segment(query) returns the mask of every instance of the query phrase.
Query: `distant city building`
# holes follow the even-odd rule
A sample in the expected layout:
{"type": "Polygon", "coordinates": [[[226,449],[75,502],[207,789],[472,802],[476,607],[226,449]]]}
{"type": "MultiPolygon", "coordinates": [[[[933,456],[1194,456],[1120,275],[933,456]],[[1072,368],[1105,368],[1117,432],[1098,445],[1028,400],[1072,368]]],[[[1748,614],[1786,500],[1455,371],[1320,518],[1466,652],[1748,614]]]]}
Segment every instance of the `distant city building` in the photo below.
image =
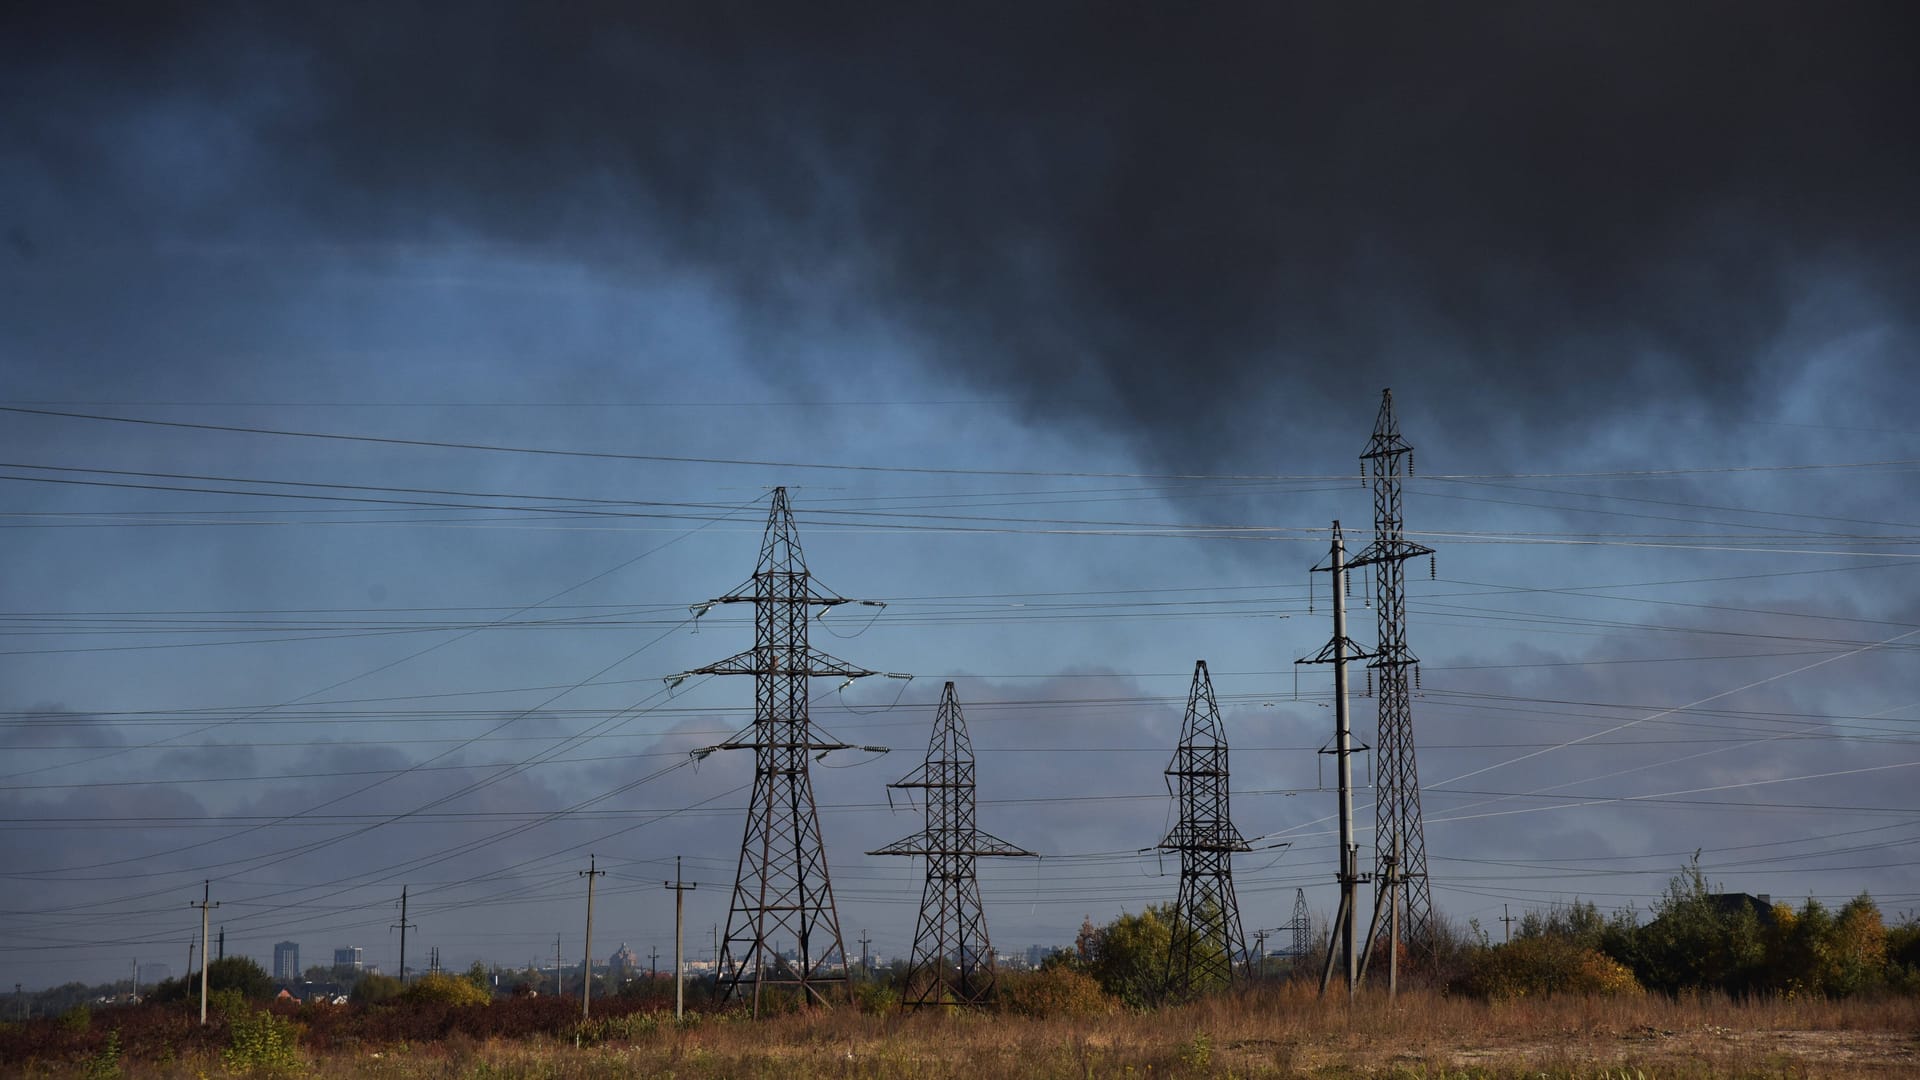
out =
{"type": "Polygon", "coordinates": [[[335,948],[333,963],[335,967],[345,967],[357,971],[364,970],[363,955],[362,947],[335,948]]]}
{"type": "Polygon", "coordinates": [[[608,968],[611,975],[617,980],[629,979],[635,976],[639,969],[639,957],[631,951],[627,943],[622,942],[619,948],[609,957],[608,968]]]}
{"type": "Polygon", "coordinates": [[[1038,969],[1049,956],[1065,951],[1059,946],[1041,945],[1035,944],[1028,947],[1025,953],[1026,964],[1029,968],[1038,969]]]}
{"type": "Polygon", "coordinates": [[[273,960],[273,977],[279,980],[289,981],[298,979],[301,973],[299,945],[291,941],[284,941],[274,945],[273,960]]]}

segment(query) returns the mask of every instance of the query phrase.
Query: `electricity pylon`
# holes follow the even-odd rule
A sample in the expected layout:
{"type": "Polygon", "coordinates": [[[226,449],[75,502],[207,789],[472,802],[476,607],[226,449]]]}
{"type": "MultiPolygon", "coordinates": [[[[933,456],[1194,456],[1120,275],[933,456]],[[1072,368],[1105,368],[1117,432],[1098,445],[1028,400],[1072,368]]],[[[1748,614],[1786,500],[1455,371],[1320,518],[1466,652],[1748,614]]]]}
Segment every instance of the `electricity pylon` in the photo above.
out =
{"type": "Polygon", "coordinates": [[[1389,933],[1389,987],[1397,990],[1399,922],[1403,898],[1408,942],[1425,953],[1432,950],[1432,916],[1408,676],[1419,662],[1407,645],[1405,561],[1433,553],[1433,549],[1406,539],[1403,532],[1401,480],[1413,470],[1412,447],[1403,439],[1393,410],[1391,389],[1385,389],[1370,442],[1361,458],[1370,476],[1374,507],[1374,541],[1350,562],[1351,568],[1373,566],[1377,609],[1377,643],[1370,667],[1378,670],[1377,771],[1375,813],[1375,910],[1366,943],[1368,956],[1385,923],[1389,933]]]}
{"type": "Polygon", "coordinates": [[[1311,920],[1303,888],[1297,888],[1293,915],[1288,927],[1291,931],[1291,955],[1296,960],[1307,955],[1311,946],[1311,920]]]}
{"type": "Polygon", "coordinates": [[[748,583],[710,603],[753,603],[755,616],[754,648],[686,674],[751,675],[755,678],[755,715],[750,741],[722,743],[720,748],[752,748],[755,752],[755,777],[719,963],[722,1000],[734,999],[751,986],[754,1015],[759,1014],[762,985],[797,985],[803,1001],[827,1002],[825,988],[846,982],[846,961],[809,768],[811,756],[849,746],[819,738],[809,718],[809,678],[834,675],[850,680],[873,674],[811,648],[807,639],[811,611],[853,602],[812,584],[798,539],[785,487],[776,487],[756,571],[748,583]],[[773,940],[789,934],[797,944],[797,965],[775,955],[773,940]]]}
{"type": "Polygon", "coordinates": [[[1228,746],[1205,661],[1197,661],[1178,749],[1165,772],[1179,805],[1179,821],[1159,846],[1180,853],[1180,885],[1169,951],[1166,990],[1171,997],[1182,998],[1204,989],[1230,986],[1247,957],[1231,872],[1232,853],[1251,850],[1230,820],[1228,746]]]}
{"type": "Polygon", "coordinates": [[[1036,857],[1036,853],[1015,846],[976,828],[976,759],[951,680],[945,685],[924,764],[889,788],[924,790],[925,830],[867,853],[871,855],[925,856],[927,872],[904,994],[907,1006],[941,1005],[970,1006],[990,1000],[996,972],[974,866],[977,857],[1036,857]]]}

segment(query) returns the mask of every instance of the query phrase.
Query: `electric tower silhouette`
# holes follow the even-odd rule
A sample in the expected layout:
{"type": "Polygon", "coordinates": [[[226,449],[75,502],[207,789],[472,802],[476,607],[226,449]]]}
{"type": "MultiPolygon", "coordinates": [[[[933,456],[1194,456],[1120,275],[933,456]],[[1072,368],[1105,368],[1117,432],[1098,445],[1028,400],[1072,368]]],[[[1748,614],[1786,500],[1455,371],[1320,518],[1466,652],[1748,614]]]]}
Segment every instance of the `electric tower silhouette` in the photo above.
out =
{"type": "Polygon", "coordinates": [[[1417,681],[1417,658],[1407,646],[1405,561],[1433,553],[1433,549],[1404,538],[1401,481],[1413,472],[1413,448],[1401,436],[1389,388],[1384,390],[1373,434],[1361,459],[1370,477],[1374,508],[1374,540],[1349,563],[1350,568],[1373,566],[1378,637],[1370,667],[1378,670],[1378,724],[1376,740],[1375,912],[1366,942],[1369,954],[1385,923],[1391,934],[1389,964],[1397,976],[1400,911],[1404,903],[1407,942],[1424,953],[1432,950],[1432,916],[1409,687],[1409,670],[1417,681]]]}
{"type": "Polygon", "coordinates": [[[812,584],[797,536],[786,488],[775,489],[755,574],[742,587],[710,603],[752,603],[756,638],[752,649],[687,674],[752,675],[755,681],[755,716],[750,741],[722,743],[720,749],[751,748],[755,751],[755,776],[726,927],[718,958],[722,1000],[735,999],[751,986],[754,1014],[758,1015],[763,985],[798,986],[803,1002],[827,1002],[825,988],[846,982],[846,960],[809,768],[811,756],[850,746],[820,738],[809,718],[809,680],[817,675],[857,679],[874,673],[821,653],[807,643],[811,610],[854,602],[812,584]],[[776,955],[773,941],[790,937],[797,946],[794,962],[776,955]]]}
{"type": "Polygon", "coordinates": [[[1166,986],[1168,995],[1183,998],[1203,989],[1230,986],[1247,957],[1231,872],[1232,853],[1251,850],[1230,820],[1228,745],[1204,659],[1197,661],[1179,745],[1166,773],[1179,805],[1179,821],[1159,846],[1180,853],[1181,878],[1168,959],[1166,986]]]}
{"type": "Polygon", "coordinates": [[[1297,961],[1307,955],[1311,947],[1311,920],[1303,888],[1297,888],[1293,915],[1288,927],[1291,931],[1291,956],[1297,961]]]}
{"type": "Polygon", "coordinates": [[[953,681],[945,684],[924,764],[889,788],[924,790],[925,830],[872,851],[870,855],[925,856],[925,884],[903,999],[908,1006],[942,1005],[971,1006],[990,1000],[996,972],[974,866],[978,857],[1036,857],[1036,853],[1015,846],[976,828],[976,762],[953,681]]]}

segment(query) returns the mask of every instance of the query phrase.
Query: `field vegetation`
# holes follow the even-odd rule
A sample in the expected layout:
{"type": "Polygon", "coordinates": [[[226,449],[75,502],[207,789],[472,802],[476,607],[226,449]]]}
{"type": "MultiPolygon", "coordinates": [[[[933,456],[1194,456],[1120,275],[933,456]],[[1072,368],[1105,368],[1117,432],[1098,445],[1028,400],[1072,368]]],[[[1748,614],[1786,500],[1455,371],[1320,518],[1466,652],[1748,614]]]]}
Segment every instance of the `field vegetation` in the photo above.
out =
{"type": "Polygon", "coordinates": [[[1249,981],[1173,1001],[1164,990],[1171,912],[1155,908],[1082,929],[1073,946],[1036,971],[1002,973],[993,1003],[983,1010],[901,1009],[900,972],[854,983],[845,1005],[809,1010],[770,990],[758,1019],[692,985],[692,1011],[676,1022],[666,980],[637,982],[595,999],[592,1018],[582,1019],[579,998],[534,994],[527,985],[496,996],[483,969],[411,980],[364,979],[347,1002],[273,1000],[274,987],[250,961],[221,961],[211,977],[211,1024],[198,1025],[198,983],[164,984],[137,1006],[85,1007],[0,1026],[0,1071],[17,1076],[148,1077],[920,1077],[1351,1077],[1884,1077],[1920,1075],[1920,929],[1910,917],[1889,927],[1864,895],[1833,912],[1814,902],[1771,908],[1709,892],[1696,871],[1677,877],[1643,926],[1629,912],[1605,916],[1588,903],[1527,916],[1514,941],[1494,944],[1475,927],[1441,929],[1431,949],[1406,953],[1407,989],[1391,1001],[1377,986],[1318,995],[1318,956],[1255,965],[1249,981]]]}

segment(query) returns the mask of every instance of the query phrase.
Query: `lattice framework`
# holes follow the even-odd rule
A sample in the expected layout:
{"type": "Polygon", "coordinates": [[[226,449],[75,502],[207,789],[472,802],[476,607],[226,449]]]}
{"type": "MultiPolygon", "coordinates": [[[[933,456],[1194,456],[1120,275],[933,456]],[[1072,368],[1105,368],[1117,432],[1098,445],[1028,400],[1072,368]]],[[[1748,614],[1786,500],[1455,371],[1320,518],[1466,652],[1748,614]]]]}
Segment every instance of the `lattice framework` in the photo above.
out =
{"type": "Polygon", "coordinates": [[[812,755],[849,746],[819,737],[809,717],[809,679],[818,676],[861,677],[873,674],[811,648],[807,639],[811,611],[852,602],[811,583],[785,487],[773,491],[769,516],[755,573],[745,585],[711,603],[752,603],[755,614],[754,648],[688,674],[751,675],[755,681],[755,715],[750,741],[722,744],[728,748],[752,748],[755,753],[755,778],[719,960],[722,999],[736,999],[750,990],[757,1015],[763,985],[795,985],[805,1001],[826,1003],[826,990],[846,980],[846,959],[809,767],[812,755]],[[792,962],[774,954],[776,940],[792,939],[797,956],[792,962]]]}
{"type": "Polygon", "coordinates": [[[889,788],[921,791],[925,809],[925,828],[920,832],[873,851],[869,855],[922,856],[926,861],[926,876],[903,1002],[911,1007],[934,1005],[975,1006],[991,1000],[996,971],[976,874],[977,857],[1032,857],[1036,855],[978,829],[976,817],[976,761],[953,681],[945,684],[925,760],[919,768],[889,788]]]}
{"type": "MultiPolygon", "coordinates": [[[[1373,566],[1378,640],[1369,666],[1377,671],[1378,728],[1376,740],[1375,888],[1399,891],[1404,898],[1407,940],[1418,950],[1432,952],[1432,913],[1413,726],[1410,674],[1419,664],[1407,641],[1405,565],[1409,559],[1432,555],[1434,550],[1405,538],[1402,511],[1402,479],[1412,473],[1413,447],[1401,436],[1390,389],[1385,389],[1368,449],[1361,457],[1370,479],[1374,508],[1374,541],[1350,563],[1351,567],[1373,566]]],[[[1382,920],[1377,904],[1374,931],[1376,937],[1382,920]]]]}
{"type": "Polygon", "coordinates": [[[1180,853],[1181,876],[1166,979],[1167,993],[1174,997],[1186,997],[1203,990],[1231,985],[1247,959],[1231,868],[1232,854],[1251,850],[1230,819],[1229,747],[1204,659],[1197,662],[1177,751],[1165,774],[1179,806],[1179,821],[1159,847],[1180,853]]]}

